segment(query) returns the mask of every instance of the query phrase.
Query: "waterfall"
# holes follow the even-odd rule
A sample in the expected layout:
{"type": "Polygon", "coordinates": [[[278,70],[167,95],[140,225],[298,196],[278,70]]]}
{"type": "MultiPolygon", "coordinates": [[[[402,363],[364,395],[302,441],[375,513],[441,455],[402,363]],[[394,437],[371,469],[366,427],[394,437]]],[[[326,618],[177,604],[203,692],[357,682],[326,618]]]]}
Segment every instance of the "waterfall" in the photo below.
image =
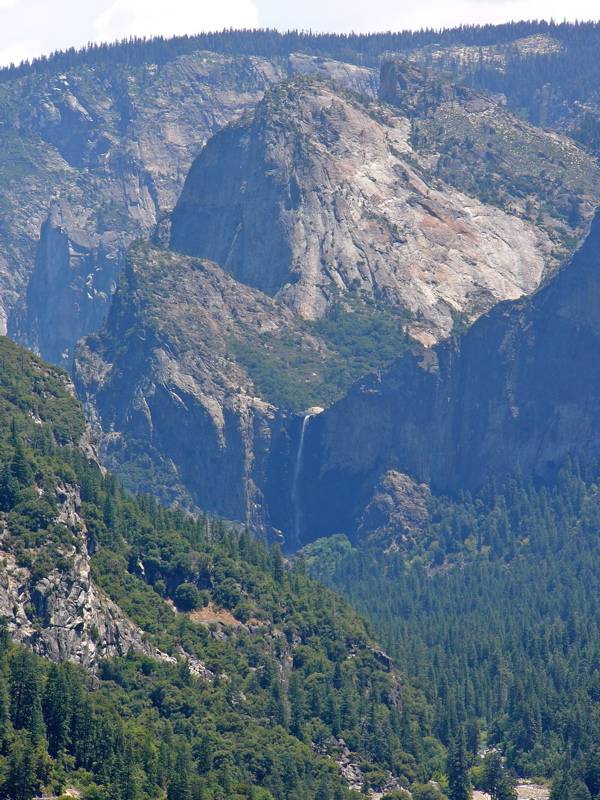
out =
{"type": "Polygon", "coordinates": [[[298,484],[301,473],[305,436],[309,422],[313,414],[309,413],[304,416],[302,423],[300,436],[296,458],[292,487],[292,492],[291,496],[294,509],[294,531],[296,543],[299,543],[301,514],[301,504],[298,495],[298,484]]]}

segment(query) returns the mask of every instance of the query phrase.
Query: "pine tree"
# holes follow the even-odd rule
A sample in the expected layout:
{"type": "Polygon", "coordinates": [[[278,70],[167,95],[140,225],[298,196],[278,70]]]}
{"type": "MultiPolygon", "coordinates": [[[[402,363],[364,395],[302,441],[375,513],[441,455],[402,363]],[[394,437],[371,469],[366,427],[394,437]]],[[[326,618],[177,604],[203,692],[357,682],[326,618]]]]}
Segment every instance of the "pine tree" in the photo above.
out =
{"type": "Polygon", "coordinates": [[[3,793],[11,800],[32,800],[35,794],[37,786],[35,755],[33,743],[27,733],[21,731],[16,734],[8,759],[7,770],[7,776],[3,788],[3,793]]]}
{"type": "Polygon", "coordinates": [[[467,748],[472,757],[478,755],[480,734],[478,721],[472,717],[466,724],[465,729],[465,733],[467,748]]]}
{"type": "Polygon", "coordinates": [[[0,475],[0,511],[9,512],[16,503],[19,491],[19,484],[9,464],[5,464],[0,475]]]}
{"type": "Polygon", "coordinates": [[[274,580],[280,585],[283,581],[285,570],[283,556],[281,551],[281,547],[277,544],[275,544],[272,549],[272,572],[274,580]]]}
{"type": "Polygon", "coordinates": [[[6,755],[8,744],[10,740],[11,733],[10,710],[7,683],[3,675],[0,672],[0,755],[6,755]]]}
{"type": "Polygon", "coordinates": [[[302,738],[302,727],[306,713],[306,702],[304,690],[301,680],[297,672],[293,672],[290,678],[288,694],[290,709],[290,732],[298,738],[302,738]]]}
{"type": "Polygon", "coordinates": [[[21,484],[25,486],[31,485],[33,478],[31,467],[28,461],[21,441],[18,439],[15,446],[15,451],[11,463],[11,468],[14,478],[21,484]]]}
{"type": "Polygon", "coordinates": [[[329,783],[327,776],[323,775],[319,783],[319,787],[315,796],[315,800],[330,800],[331,794],[330,796],[329,783]]]}
{"type": "Polygon", "coordinates": [[[191,781],[191,758],[187,744],[179,743],[177,746],[173,772],[167,790],[167,800],[192,800],[191,781]]]}
{"type": "Polygon", "coordinates": [[[472,792],[469,776],[469,766],[466,746],[464,729],[460,728],[456,736],[450,743],[447,766],[447,771],[450,793],[450,800],[470,800],[472,792]]]}
{"type": "Polygon", "coordinates": [[[50,668],[43,701],[43,710],[48,742],[48,753],[55,758],[61,750],[68,744],[71,718],[71,694],[65,666],[52,665],[50,668]]]}
{"type": "Polygon", "coordinates": [[[10,661],[10,697],[11,719],[15,729],[19,730],[23,729],[28,731],[34,745],[38,743],[44,734],[44,727],[42,711],[40,682],[34,656],[25,650],[20,649],[15,652],[10,661]]]}
{"type": "Polygon", "coordinates": [[[493,800],[515,800],[516,793],[508,776],[504,768],[500,754],[496,752],[492,752],[486,756],[484,763],[484,771],[483,782],[486,790],[490,795],[493,800]]]}
{"type": "Polygon", "coordinates": [[[6,623],[2,620],[0,620],[0,668],[4,670],[11,642],[10,635],[6,623]]]}
{"type": "Polygon", "coordinates": [[[96,740],[95,717],[90,699],[84,695],[79,686],[72,694],[71,734],[72,750],[75,757],[77,766],[89,769],[94,762],[97,744],[96,740]]]}

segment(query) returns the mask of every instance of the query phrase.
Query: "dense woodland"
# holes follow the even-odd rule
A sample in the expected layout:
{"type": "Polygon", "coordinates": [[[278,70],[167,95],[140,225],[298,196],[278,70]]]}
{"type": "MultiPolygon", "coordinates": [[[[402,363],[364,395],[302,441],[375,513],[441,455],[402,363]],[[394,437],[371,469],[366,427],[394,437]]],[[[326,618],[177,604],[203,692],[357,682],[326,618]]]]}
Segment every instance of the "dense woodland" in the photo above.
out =
{"type": "Polygon", "coordinates": [[[524,21],[499,25],[466,25],[451,29],[373,33],[369,34],[319,34],[308,31],[290,31],[283,33],[271,29],[249,30],[233,30],[169,38],[132,38],[118,43],[92,44],[80,50],[73,48],[17,65],[0,69],[0,80],[9,80],[20,75],[62,70],[82,65],[97,66],[102,65],[164,63],[181,55],[203,50],[228,54],[254,55],[266,57],[287,56],[292,53],[299,52],[377,67],[384,55],[435,45],[442,46],[463,45],[477,47],[509,43],[513,40],[537,34],[549,33],[563,42],[569,51],[587,51],[588,57],[600,38],[600,23],[564,23],[524,21]]]}
{"type": "Polygon", "coordinates": [[[435,709],[434,733],[448,745],[464,726],[470,749],[497,746],[506,756],[508,766],[521,776],[557,776],[553,797],[559,800],[600,797],[600,591],[600,493],[595,470],[583,471],[569,463],[553,485],[537,485],[513,481],[502,487],[490,486],[478,496],[431,500],[431,521],[422,531],[414,532],[387,553],[364,544],[353,547],[343,536],[332,542],[321,541],[306,552],[313,571],[339,590],[372,621],[373,629],[407,673],[413,676],[435,709]]]}
{"type": "MultiPolygon", "coordinates": [[[[153,499],[128,497],[77,445],[84,428],[80,408],[67,391],[66,376],[7,341],[0,339],[0,518],[5,527],[0,546],[30,571],[31,588],[55,570],[68,571],[71,548],[94,551],[93,572],[96,581],[147,634],[155,646],[178,660],[174,665],[131,653],[101,664],[97,678],[70,666],[53,667],[0,637],[0,772],[5,797],[26,800],[41,792],[58,794],[70,785],[83,791],[85,799],[130,800],[167,796],[168,800],[251,798],[269,800],[350,799],[351,795],[333,760],[344,739],[362,773],[365,788],[381,786],[394,777],[404,786],[423,784],[434,775],[444,780],[446,750],[431,734],[433,718],[425,698],[390,669],[389,661],[371,644],[362,621],[343,600],[305,574],[301,564],[289,570],[278,548],[270,549],[244,532],[216,521],[164,510],[153,499]],[[80,493],[81,530],[56,523],[56,516],[69,486],[80,493]],[[203,609],[228,618],[228,625],[198,623],[193,615],[203,609]],[[199,659],[207,671],[195,676],[188,659],[199,659]]],[[[43,604],[35,603],[27,611],[33,626],[45,626],[43,604]]]]}

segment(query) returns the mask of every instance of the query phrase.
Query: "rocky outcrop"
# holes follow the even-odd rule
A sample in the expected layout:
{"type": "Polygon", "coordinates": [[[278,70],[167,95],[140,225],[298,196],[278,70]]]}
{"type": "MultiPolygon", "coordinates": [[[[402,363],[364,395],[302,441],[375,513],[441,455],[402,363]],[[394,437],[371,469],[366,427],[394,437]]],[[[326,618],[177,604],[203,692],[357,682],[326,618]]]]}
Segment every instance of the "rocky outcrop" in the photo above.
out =
{"type": "Polygon", "coordinates": [[[135,238],[148,238],[157,223],[172,209],[192,160],[209,136],[259,100],[266,87],[287,74],[286,63],[275,64],[265,59],[200,53],[177,58],[163,65],[74,67],[69,73],[17,79],[5,89],[0,125],[3,223],[0,233],[0,261],[7,269],[0,277],[0,293],[10,334],[55,362],[70,363],[77,338],[96,329],[106,317],[107,303],[128,246],[135,238]],[[26,302],[24,290],[31,276],[26,302]]]}
{"type": "Polygon", "coordinates": [[[392,470],[409,475],[414,481],[428,483],[436,493],[478,488],[489,478],[501,479],[517,473],[548,478],[571,456],[588,463],[600,457],[600,367],[596,355],[600,343],[600,218],[598,214],[587,239],[568,266],[531,298],[500,305],[473,325],[465,335],[430,350],[417,350],[396,362],[386,375],[360,380],[347,397],[314,419],[306,433],[301,487],[303,536],[312,538],[342,531],[353,532],[365,513],[379,481],[392,470]]]}
{"type": "Polygon", "coordinates": [[[267,88],[292,74],[322,74],[362,94],[375,95],[377,76],[374,71],[302,54],[271,59],[200,52],[177,57],[162,64],[74,66],[66,73],[31,75],[4,82],[0,125],[0,333],[7,332],[55,363],[71,364],[75,342],[82,336],[98,330],[107,315],[107,302],[124,261],[126,249],[133,240],[150,236],[158,222],[160,228],[175,204],[192,161],[209,137],[258,102],[267,88]]]}
{"type": "Polygon", "coordinates": [[[229,518],[251,522],[256,529],[264,528],[262,488],[265,482],[273,429],[280,425],[277,408],[261,396],[242,361],[236,355],[236,344],[247,345],[255,336],[260,358],[269,361],[271,342],[292,336],[298,357],[313,354],[317,359],[328,354],[325,345],[300,327],[291,312],[260,292],[238,283],[215,265],[148,246],[133,248],[104,332],[81,343],[75,360],[77,388],[97,426],[102,460],[132,482],[137,470],[144,489],[154,491],[168,502],[180,499],[229,518]],[[157,471],[154,485],[148,486],[148,473],[138,472],[143,462],[153,461],[157,471]]]}
{"type": "Polygon", "coordinates": [[[141,653],[163,660],[175,661],[155,648],[140,629],[94,584],[90,574],[90,560],[87,548],[85,526],[77,511],[80,503],[78,492],[71,487],[63,487],[60,495],[64,498],[57,522],[76,534],[76,545],[63,553],[62,564],[43,578],[33,578],[31,568],[18,562],[13,551],[6,548],[0,535],[0,560],[3,566],[0,576],[0,616],[5,620],[14,639],[30,647],[39,654],[55,661],[72,661],[92,669],[96,668],[100,660],[133,652],[141,653]]]}
{"type": "Polygon", "coordinates": [[[337,61],[327,58],[312,56],[300,53],[296,53],[289,56],[289,76],[302,75],[310,77],[319,77],[330,81],[343,89],[349,90],[364,98],[373,99],[377,98],[379,80],[378,70],[337,61]]]}
{"type": "MultiPolygon", "coordinates": [[[[68,204],[57,201],[51,208],[48,218],[42,225],[36,257],[36,264],[27,289],[25,315],[22,322],[29,338],[46,358],[54,363],[68,364],[72,359],[74,342],[86,334],[99,329],[105,320],[122,266],[123,255],[128,236],[112,231],[101,234],[91,233],[79,227],[78,213],[68,204]]],[[[149,211],[149,219],[153,219],[153,212],[149,211]]]]}
{"type": "Polygon", "coordinates": [[[431,495],[429,488],[426,484],[418,484],[408,476],[390,469],[378,482],[356,526],[356,537],[358,541],[372,543],[383,542],[388,546],[398,544],[398,539],[404,541],[415,538],[422,531],[429,519],[429,502],[431,495]]]}
{"type": "MultiPolygon", "coordinates": [[[[342,294],[377,299],[410,315],[410,333],[428,345],[448,335],[460,314],[472,319],[500,300],[533,292],[544,274],[559,263],[558,253],[550,232],[515,211],[484,203],[441,182],[430,159],[420,157],[411,142],[411,120],[382,105],[366,105],[320,81],[297,80],[270,91],[254,113],[214,136],[194,163],[173,216],[171,242],[173,249],[216,261],[239,280],[277,298],[306,319],[320,318],[342,294]]],[[[579,155],[573,178],[586,173],[583,192],[600,189],[600,174],[591,159],[570,146],[579,155]]]]}
{"type": "Polygon", "coordinates": [[[423,159],[429,159],[433,173],[447,184],[532,223],[547,234],[552,243],[552,257],[545,266],[549,273],[573,252],[574,243],[580,240],[598,204],[600,174],[596,160],[569,139],[533,126],[517,117],[495,99],[439,75],[398,60],[386,62],[382,67],[379,95],[382,100],[395,106],[411,121],[411,145],[423,159]]]}

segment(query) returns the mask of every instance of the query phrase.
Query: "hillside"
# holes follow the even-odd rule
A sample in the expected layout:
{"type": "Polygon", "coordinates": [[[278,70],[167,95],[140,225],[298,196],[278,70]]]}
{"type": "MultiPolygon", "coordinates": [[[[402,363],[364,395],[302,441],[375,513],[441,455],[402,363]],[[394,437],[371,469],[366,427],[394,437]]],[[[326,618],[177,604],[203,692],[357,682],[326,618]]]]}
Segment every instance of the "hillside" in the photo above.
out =
{"type": "Polygon", "coordinates": [[[85,434],[83,416],[65,374],[1,338],[0,514],[3,573],[0,577],[0,610],[7,628],[0,638],[0,726],[2,781],[22,780],[22,798],[71,786],[85,797],[112,796],[133,798],[186,797],[191,790],[205,797],[311,798],[318,796],[350,799],[371,788],[407,786],[443,769],[443,747],[431,740],[426,758],[417,743],[426,741],[431,721],[428,707],[369,638],[362,620],[341,600],[299,570],[285,564],[278,549],[269,549],[243,531],[207,517],[194,518],[161,508],[152,499],[125,495],[111,475],[101,472],[85,434]],[[63,666],[51,667],[6,640],[8,632],[19,642],[63,666]],[[66,660],[96,671],[93,681],[80,668],[63,665],[66,660]]]}
{"type": "Polygon", "coordinates": [[[3,220],[0,235],[0,257],[4,326],[55,362],[68,363],[75,341],[83,334],[97,329],[105,318],[127,245],[135,238],[148,237],[163,214],[172,208],[190,162],[209,135],[259,99],[263,90],[279,77],[277,69],[267,62],[249,58],[238,59],[206,54],[178,59],[158,69],[151,64],[131,67],[76,68],[65,75],[61,70],[44,76],[30,75],[1,85],[0,128],[3,220]]]}
{"type": "Polygon", "coordinates": [[[471,786],[495,800],[516,800],[516,777],[552,785],[551,800],[600,800],[600,576],[598,567],[600,428],[599,24],[519,23],[441,31],[346,36],[247,31],[92,46],[0,71],[0,328],[74,375],[0,337],[0,800],[359,800],[470,800],[471,786]]]}
{"type": "Polygon", "coordinates": [[[597,23],[593,24],[521,26],[520,34],[509,38],[492,35],[476,43],[463,36],[446,36],[411,50],[407,55],[412,62],[435,69],[470,87],[495,96],[517,114],[535,125],[567,133],[597,155],[600,147],[599,129],[600,99],[598,92],[597,23]]]}
{"type": "Polygon", "coordinates": [[[267,88],[291,74],[317,74],[327,76],[358,92],[375,95],[375,73],[364,68],[301,55],[270,59],[233,54],[225,55],[201,50],[175,55],[157,64],[155,60],[87,65],[82,58],[67,69],[32,71],[0,82],[0,211],[0,330],[39,350],[43,356],[56,363],[71,364],[75,342],[84,334],[97,331],[104,321],[129,243],[139,238],[149,238],[174,206],[193,159],[211,135],[257,103],[267,88]]]}
{"type": "Polygon", "coordinates": [[[264,514],[264,487],[271,465],[272,439],[285,429],[284,411],[291,410],[293,415],[310,406],[324,406],[341,397],[361,374],[388,365],[407,344],[401,320],[377,306],[337,311],[323,324],[305,324],[286,307],[264,294],[236,281],[215,264],[146,245],[136,245],[131,252],[104,331],[80,344],[75,359],[76,385],[98,434],[102,459],[116,470],[130,488],[149,491],[169,503],[176,500],[252,524],[255,530],[269,531],[269,520],[264,514]]]}
{"type": "Polygon", "coordinates": [[[551,477],[569,455],[590,463],[598,458],[598,389],[600,385],[595,356],[598,331],[598,266],[600,254],[600,219],[596,217],[588,237],[569,264],[531,298],[499,305],[476,323],[465,334],[428,351],[416,350],[397,360],[381,379],[373,375],[357,383],[345,398],[310,423],[305,442],[302,481],[303,510],[307,537],[343,531],[353,534],[364,510],[389,472],[407,474],[412,481],[427,483],[438,493],[480,488],[488,480],[501,480],[511,475],[551,477]]]}
{"type": "MultiPolygon", "coordinates": [[[[368,98],[376,94],[381,56],[402,53],[417,58],[422,48],[497,51],[508,66],[498,73],[495,60],[492,77],[478,84],[472,75],[453,69],[454,77],[494,95],[504,90],[493,83],[498,80],[516,84],[514,93],[504,87],[509,107],[533,121],[543,123],[551,112],[553,128],[573,134],[587,147],[595,147],[594,73],[589,61],[596,45],[597,26],[522,24],[495,27],[467,27],[451,31],[362,36],[316,36],[294,33],[283,36],[271,31],[231,32],[212,36],[132,42],[73,51],[0,72],[0,128],[2,188],[0,192],[0,328],[56,363],[70,364],[76,341],[83,335],[100,330],[129,245],[135,238],[151,236],[157,224],[164,235],[164,218],[173,208],[193,159],[210,136],[256,104],[268,87],[295,74],[323,75],[368,98]],[[552,47],[519,46],[520,40],[559,42],[552,47]],[[543,120],[535,110],[541,103],[547,109],[543,120]]],[[[570,191],[558,200],[562,216],[568,220],[581,212],[570,191]]],[[[457,172],[452,138],[443,159],[450,177],[457,172]]],[[[553,206],[555,188],[544,204],[543,213],[553,206]]]]}
{"type": "Polygon", "coordinates": [[[498,747],[506,755],[508,766],[520,776],[556,776],[552,799],[597,798],[600,787],[596,777],[599,714],[598,671],[600,632],[598,625],[598,591],[599,503],[597,467],[585,471],[570,463],[550,485],[518,480],[488,485],[470,498],[430,498],[427,517],[416,532],[397,529],[393,546],[384,552],[378,540],[352,544],[344,537],[321,540],[306,549],[306,559],[313,572],[343,594],[369,618],[382,641],[406,671],[415,678],[436,710],[434,731],[445,742],[464,724],[474,746],[498,747]]]}
{"type": "MultiPolygon", "coordinates": [[[[410,338],[430,344],[460,329],[499,301],[529,293],[566,258],[585,231],[600,182],[600,172],[586,153],[555,135],[537,131],[506,113],[501,134],[487,130],[496,107],[447,83],[447,100],[430,107],[436,85],[417,99],[413,93],[422,73],[392,62],[384,67],[386,91],[393,92],[396,108],[363,99],[313,75],[284,82],[268,92],[257,108],[213,137],[195,161],[171,219],[170,247],[134,245],[104,328],[80,344],[74,363],[75,382],[100,441],[102,458],[133,489],[151,492],[167,502],[178,501],[248,523],[261,533],[284,535],[288,548],[300,545],[297,522],[299,493],[298,451],[305,410],[340,404],[355,381],[370,373],[377,379],[408,347],[410,338]],[[502,195],[487,204],[440,179],[441,155],[435,160],[412,144],[414,121],[437,128],[437,113],[454,116],[471,125],[483,143],[460,174],[487,174],[485,151],[506,146],[507,125],[512,137],[514,169],[494,172],[502,195]],[[565,205],[578,207],[577,220],[565,220],[553,186],[560,186],[565,205]],[[526,206],[538,208],[534,220],[526,206]]],[[[362,488],[342,513],[352,513],[355,502],[370,503],[362,488]]],[[[346,525],[317,511],[319,525],[346,525]]],[[[384,491],[392,505],[400,502],[388,486],[384,491]]],[[[342,480],[331,495],[333,501],[346,484],[342,480]]],[[[384,460],[387,444],[372,457],[384,460]]]]}
{"type": "MultiPolygon", "coordinates": [[[[492,49],[510,53],[518,42],[535,38],[556,38],[574,57],[578,45],[589,57],[589,49],[598,38],[600,26],[596,22],[568,23],[569,22],[523,21],[497,25],[466,24],[455,28],[364,34],[358,33],[342,34],[292,30],[282,33],[274,29],[234,30],[169,38],[155,37],[151,39],[139,38],[106,44],[92,44],[79,50],[73,48],[18,65],[0,68],[0,80],[9,81],[26,74],[45,74],[81,65],[96,67],[106,63],[117,64],[164,63],[180,56],[204,50],[224,54],[254,55],[268,58],[302,52],[318,58],[325,58],[377,68],[383,53],[417,51],[424,48],[492,49]]],[[[526,51],[538,55],[540,48],[529,46],[526,51]]],[[[586,76],[572,76],[585,81],[586,76]]]]}
{"type": "MultiPolygon", "coordinates": [[[[520,119],[499,100],[450,80],[434,71],[418,69],[404,61],[390,60],[382,66],[379,94],[381,99],[395,106],[411,120],[410,142],[419,156],[432,160],[434,174],[447,184],[517,216],[531,221],[548,235],[552,243],[554,263],[562,263],[582,236],[596,207],[596,161],[568,138],[531,125],[520,119]]],[[[551,261],[546,271],[553,271],[551,261]]]]}

